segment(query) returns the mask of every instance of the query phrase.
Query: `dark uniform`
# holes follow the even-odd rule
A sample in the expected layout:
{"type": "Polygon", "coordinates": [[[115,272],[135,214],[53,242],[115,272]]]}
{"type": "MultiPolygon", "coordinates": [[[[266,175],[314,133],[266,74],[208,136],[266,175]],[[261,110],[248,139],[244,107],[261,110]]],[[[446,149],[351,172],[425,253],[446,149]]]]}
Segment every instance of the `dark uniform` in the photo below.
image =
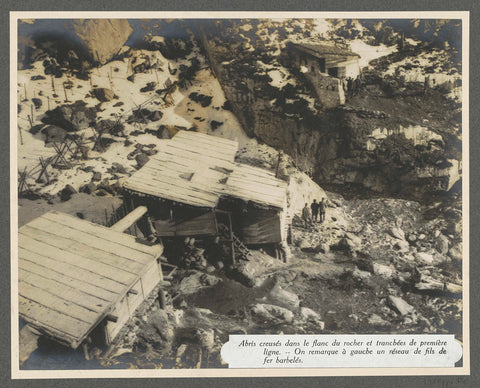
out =
{"type": "Polygon", "coordinates": [[[312,217],[314,222],[316,222],[318,221],[319,203],[317,203],[315,199],[314,199],[311,205],[312,217]]]}
{"type": "Polygon", "coordinates": [[[319,204],[320,222],[324,222],[325,220],[326,206],[326,204],[323,197],[322,200],[319,204]]]}

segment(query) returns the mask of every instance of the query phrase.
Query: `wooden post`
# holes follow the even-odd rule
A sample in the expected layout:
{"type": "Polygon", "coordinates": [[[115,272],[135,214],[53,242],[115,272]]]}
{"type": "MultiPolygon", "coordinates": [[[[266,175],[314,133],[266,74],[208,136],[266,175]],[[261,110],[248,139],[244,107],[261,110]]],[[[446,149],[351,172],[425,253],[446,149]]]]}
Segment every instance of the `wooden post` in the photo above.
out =
{"type": "Polygon", "coordinates": [[[27,98],[27,94],[26,83],[23,84],[24,88],[25,100],[29,99],[27,98]]]}
{"type": "Polygon", "coordinates": [[[34,115],[34,107],[32,103],[31,106],[31,112],[32,122],[35,120],[34,115]]]}
{"type": "Polygon", "coordinates": [[[50,112],[50,100],[49,96],[47,96],[47,101],[48,109],[50,112]]]}
{"type": "Polygon", "coordinates": [[[63,82],[62,84],[65,96],[65,102],[68,102],[69,101],[67,95],[66,89],[65,87],[65,83],[63,82]]]}
{"type": "Polygon", "coordinates": [[[53,75],[52,74],[51,79],[52,89],[54,93],[56,93],[54,79],[53,75]]]}
{"type": "Polygon", "coordinates": [[[21,145],[23,145],[23,140],[22,131],[20,126],[18,126],[20,137],[21,145]]]}
{"type": "Polygon", "coordinates": [[[278,159],[276,169],[275,176],[277,179],[278,175],[280,164],[282,157],[282,151],[279,151],[278,155],[278,159]]]}
{"type": "Polygon", "coordinates": [[[82,342],[82,347],[84,355],[84,356],[87,361],[90,360],[88,349],[88,346],[86,342],[84,342],[83,344],[82,342]]]}
{"type": "Polygon", "coordinates": [[[235,265],[235,247],[233,237],[233,232],[231,216],[232,215],[228,214],[229,223],[230,239],[231,248],[232,260],[232,265],[235,265]]]}

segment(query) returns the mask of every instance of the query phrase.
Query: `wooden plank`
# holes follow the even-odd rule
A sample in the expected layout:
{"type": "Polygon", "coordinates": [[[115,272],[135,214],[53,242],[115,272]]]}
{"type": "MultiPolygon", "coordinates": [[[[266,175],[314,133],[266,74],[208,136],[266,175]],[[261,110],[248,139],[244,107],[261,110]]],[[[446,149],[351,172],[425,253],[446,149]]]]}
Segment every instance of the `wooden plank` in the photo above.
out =
{"type": "Polygon", "coordinates": [[[199,216],[183,222],[175,225],[175,229],[176,235],[180,236],[193,235],[214,235],[217,233],[215,215],[211,212],[199,216]]]}
{"type": "MultiPolygon", "coordinates": [[[[68,276],[64,273],[55,271],[27,260],[21,259],[18,263],[19,270],[23,270],[32,274],[35,274],[44,278],[56,281],[57,283],[77,288],[87,294],[108,302],[114,302],[118,295],[115,293],[86,281],[94,281],[90,277],[86,277],[81,280],[68,276]]],[[[121,292],[124,288],[122,287],[117,291],[121,292]]],[[[102,278],[102,284],[104,281],[102,278]]]]}
{"type": "Polygon", "coordinates": [[[232,147],[238,148],[238,142],[231,140],[215,136],[205,134],[197,132],[180,131],[171,139],[177,141],[181,139],[190,139],[207,142],[209,144],[214,145],[219,144],[217,145],[222,145],[228,147],[232,147]]]}
{"type": "Polygon", "coordinates": [[[129,213],[124,217],[111,226],[110,227],[109,229],[114,231],[121,232],[125,231],[127,229],[140,219],[148,210],[147,207],[143,206],[139,206],[134,210],[129,213]]]}
{"type": "Polygon", "coordinates": [[[55,294],[44,290],[23,281],[19,279],[18,290],[19,295],[27,299],[31,300],[52,310],[69,316],[83,322],[90,324],[96,321],[99,315],[100,314],[78,305],[73,302],[58,296],[55,294]]]}
{"type": "Polygon", "coordinates": [[[249,182],[244,180],[240,180],[230,177],[226,183],[226,191],[230,192],[235,193],[235,191],[241,191],[247,193],[251,193],[256,196],[261,197],[266,196],[271,197],[273,202],[283,201],[286,195],[286,188],[277,188],[272,186],[249,182]]]}
{"type": "Polygon", "coordinates": [[[107,301],[83,292],[80,290],[55,281],[54,280],[42,277],[34,273],[28,272],[22,269],[19,269],[19,280],[53,294],[58,295],[63,299],[70,301],[89,310],[99,313],[109,308],[111,304],[107,301]]]}
{"type": "Polygon", "coordinates": [[[105,228],[91,224],[79,225],[76,219],[67,215],[47,213],[43,216],[32,221],[25,226],[47,231],[52,234],[58,235],[62,237],[67,237],[73,241],[80,243],[99,250],[108,255],[113,255],[122,259],[121,266],[135,270],[135,268],[142,268],[143,264],[153,259],[151,255],[122,244],[119,242],[125,237],[128,239],[134,239],[134,237],[121,233],[115,232],[105,228]],[[112,241],[104,239],[102,235],[107,235],[111,233],[113,234],[112,241]],[[115,236],[119,237],[117,243],[113,238],[115,236]],[[135,256],[137,260],[133,259],[135,256]]]}
{"type": "Polygon", "coordinates": [[[64,334],[66,342],[73,343],[87,333],[90,328],[89,324],[76,319],[64,314],[54,311],[31,300],[25,298],[20,295],[19,298],[19,315],[24,319],[35,327],[45,327],[46,329],[58,334],[64,334]]]}
{"type": "Polygon", "coordinates": [[[225,146],[216,142],[206,142],[202,140],[197,139],[193,139],[183,138],[168,142],[168,147],[174,147],[178,149],[183,149],[194,152],[202,152],[210,150],[212,151],[212,155],[217,155],[222,158],[233,161],[234,158],[237,151],[237,147],[225,146]]]}
{"type": "Polygon", "coordinates": [[[199,166],[198,163],[199,162],[206,166],[212,166],[210,167],[218,166],[233,170],[234,166],[234,163],[226,160],[216,158],[206,154],[202,154],[197,152],[193,152],[184,150],[183,151],[177,150],[171,148],[167,148],[164,152],[155,155],[152,160],[160,161],[163,162],[168,161],[176,163],[180,163],[180,159],[182,161],[181,165],[186,166],[195,165],[199,166]]]}
{"type": "Polygon", "coordinates": [[[166,186],[174,186],[176,191],[188,193],[193,190],[201,193],[206,196],[210,196],[213,198],[217,198],[221,189],[216,183],[223,176],[217,176],[212,179],[204,175],[200,172],[193,172],[192,180],[187,180],[180,177],[180,174],[172,173],[162,169],[158,170],[153,167],[139,175],[135,178],[141,179],[147,182],[157,182],[166,186]],[[193,180],[196,176],[200,176],[200,179],[193,180]]]}
{"type": "Polygon", "coordinates": [[[78,230],[88,231],[88,232],[108,241],[142,252],[142,254],[129,257],[132,260],[143,262],[148,262],[151,258],[151,249],[148,247],[136,242],[134,236],[119,232],[85,220],[80,220],[73,216],[64,213],[56,212],[51,212],[43,215],[42,218],[46,218],[51,220],[71,227],[78,230]]]}
{"type": "MultiPolygon", "coordinates": [[[[41,241],[45,241],[46,243],[71,253],[81,255],[84,260],[89,259],[91,264],[96,265],[102,263],[106,265],[111,271],[122,272],[133,274],[138,274],[143,270],[144,264],[129,260],[122,256],[107,251],[108,247],[102,247],[102,240],[92,238],[88,236],[83,236],[77,231],[66,228],[57,235],[46,230],[52,229],[51,227],[47,228],[43,226],[51,221],[38,219],[22,228],[22,234],[41,241]]],[[[56,228],[58,233],[58,226],[56,228]]]]}
{"type": "Polygon", "coordinates": [[[216,144],[215,145],[207,144],[200,142],[196,140],[185,139],[177,142],[170,142],[169,145],[170,149],[190,152],[202,154],[206,153],[211,157],[228,161],[233,162],[236,154],[236,150],[227,149],[220,147],[216,144]]]}
{"type": "Polygon", "coordinates": [[[194,206],[211,208],[217,206],[217,200],[216,202],[199,199],[201,200],[196,200],[193,198],[182,195],[174,196],[171,192],[159,190],[158,188],[153,187],[150,185],[147,186],[144,182],[126,182],[124,186],[127,190],[131,190],[143,194],[150,195],[156,197],[162,198],[181,203],[189,204],[194,206]]]}
{"type": "Polygon", "coordinates": [[[162,182],[151,177],[150,180],[146,182],[143,178],[141,182],[136,182],[135,190],[149,192],[153,192],[162,198],[170,199],[177,202],[183,202],[194,205],[206,205],[210,206],[215,205],[218,199],[218,196],[214,196],[209,193],[203,192],[192,187],[183,187],[179,185],[175,185],[170,182],[162,182]]]}
{"type": "MultiPolygon", "coordinates": [[[[152,174],[180,179],[184,183],[192,182],[197,176],[201,176],[202,179],[207,179],[211,182],[224,178],[225,174],[221,172],[213,170],[210,168],[200,168],[198,165],[194,166],[180,166],[174,163],[163,162],[161,163],[153,163],[148,166],[148,168],[143,168],[134,174],[138,177],[146,177],[152,174]],[[188,180],[181,177],[182,174],[192,174],[192,179],[188,180]]],[[[208,185],[204,184],[204,187],[208,188],[208,185]]]]}
{"type": "Polygon", "coordinates": [[[113,341],[118,333],[128,320],[130,317],[130,312],[128,307],[127,298],[126,294],[115,306],[115,307],[111,312],[112,314],[117,316],[118,318],[117,322],[108,321],[106,325],[106,330],[111,341],[113,341]]]}
{"type": "Polygon", "coordinates": [[[216,196],[193,189],[186,190],[174,185],[161,182],[161,185],[148,183],[144,180],[135,182],[132,181],[126,182],[125,187],[137,191],[178,202],[181,202],[203,207],[215,207],[218,201],[218,196],[216,196]]]}
{"type": "Polygon", "coordinates": [[[119,270],[117,270],[111,266],[79,255],[68,251],[53,245],[42,242],[42,238],[37,233],[33,233],[33,236],[28,236],[23,230],[23,234],[19,236],[19,247],[25,249],[29,252],[38,253],[44,256],[46,256],[56,261],[70,264],[74,266],[79,267],[107,278],[122,284],[128,286],[133,282],[136,277],[135,274],[119,270]]]}
{"type": "Polygon", "coordinates": [[[125,289],[126,285],[91,271],[90,268],[88,270],[78,266],[56,260],[46,256],[47,252],[42,252],[42,255],[20,248],[19,251],[19,265],[25,266],[28,269],[33,271],[34,267],[41,271],[46,270],[51,271],[59,277],[64,276],[66,281],[69,277],[89,285],[93,283],[101,289],[104,290],[105,295],[112,293],[116,294],[121,293],[125,289]],[[29,264],[30,262],[33,266],[29,264]]]}

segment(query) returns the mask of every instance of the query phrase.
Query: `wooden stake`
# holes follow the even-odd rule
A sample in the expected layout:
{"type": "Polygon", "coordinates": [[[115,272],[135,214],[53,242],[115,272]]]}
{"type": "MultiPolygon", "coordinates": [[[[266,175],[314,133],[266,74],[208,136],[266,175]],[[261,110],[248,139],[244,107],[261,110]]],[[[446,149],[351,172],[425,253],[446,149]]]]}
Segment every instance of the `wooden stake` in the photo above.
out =
{"type": "Polygon", "coordinates": [[[47,96],[47,100],[48,110],[50,110],[50,100],[49,96],[47,96]]]}
{"type": "Polygon", "coordinates": [[[82,347],[84,354],[84,356],[87,361],[90,360],[88,349],[88,347],[87,343],[83,342],[85,343],[82,343],[82,347]]]}
{"type": "Polygon", "coordinates": [[[23,140],[22,131],[20,126],[18,126],[20,137],[21,145],[23,145],[23,140]]]}
{"type": "Polygon", "coordinates": [[[65,96],[65,102],[68,102],[69,101],[67,95],[66,89],[65,87],[65,83],[63,82],[62,84],[65,96]]]}
{"type": "Polygon", "coordinates": [[[32,103],[31,105],[31,113],[32,121],[36,120],[35,119],[34,116],[34,107],[32,103]]]}
{"type": "Polygon", "coordinates": [[[51,79],[52,89],[54,93],[56,93],[54,79],[53,75],[52,74],[51,79]]]}
{"type": "Polygon", "coordinates": [[[24,88],[25,100],[27,100],[27,94],[26,83],[22,84],[24,85],[24,88]]]}

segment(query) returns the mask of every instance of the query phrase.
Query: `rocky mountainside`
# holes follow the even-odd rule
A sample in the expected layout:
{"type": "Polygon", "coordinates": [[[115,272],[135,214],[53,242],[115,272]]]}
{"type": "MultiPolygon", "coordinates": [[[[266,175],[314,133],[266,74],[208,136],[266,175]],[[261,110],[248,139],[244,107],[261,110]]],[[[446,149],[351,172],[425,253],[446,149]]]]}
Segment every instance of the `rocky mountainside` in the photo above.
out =
{"type": "Polygon", "coordinates": [[[442,31],[459,28],[451,23],[435,24],[429,29],[423,24],[403,26],[404,30],[395,29],[396,23],[367,23],[355,21],[333,21],[324,34],[317,33],[319,27],[311,22],[291,21],[278,22],[242,20],[215,22],[208,28],[202,28],[199,34],[211,64],[239,120],[247,133],[291,155],[301,169],[307,171],[321,184],[353,184],[381,193],[419,198],[425,194],[440,191],[447,192],[461,177],[461,116],[458,101],[459,88],[454,86],[460,67],[455,61],[458,56],[457,48],[438,49],[442,45],[450,48],[450,41],[441,41],[442,31]],[[330,109],[323,108],[315,98],[315,93],[299,69],[282,67],[282,57],[290,55],[285,46],[286,40],[305,41],[332,41],[352,46],[365,58],[372,55],[371,51],[383,43],[394,44],[392,54],[371,60],[370,66],[363,68],[360,86],[354,95],[348,97],[345,105],[330,109]],[[428,85],[428,91],[424,88],[425,76],[437,80],[437,86],[428,85]],[[414,41],[417,36],[428,37],[427,41],[414,41]]]}
{"type": "Polygon", "coordinates": [[[99,20],[59,21],[48,27],[40,21],[24,23],[19,28],[21,41],[20,64],[24,67],[42,58],[47,72],[59,77],[65,68],[75,69],[77,76],[86,77],[93,67],[130,56],[129,50],[159,51],[165,59],[175,61],[189,57],[189,64],[178,70],[191,79],[199,68],[199,57],[190,55],[198,45],[213,73],[218,79],[227,101],[221,108],[232,110],[246,134],[290,155],[298,168],[308,173],[314,180],[325,185],[351,185],[389,195],[420,198],[426,194],[449,191],[461,177],[461,117],[459,96],[461,92],[459,57],[460,25],[457,21],[393,20],[215,20],[206,21],[160,20],[125,20],[99,20]],[[286,41],[326,42],[349,47],[360,55],[361,85],[344,105],[329,109],[322,106],[302,69],[285,66],[285,58],[290,55],[286,47],[286,41]]]}

